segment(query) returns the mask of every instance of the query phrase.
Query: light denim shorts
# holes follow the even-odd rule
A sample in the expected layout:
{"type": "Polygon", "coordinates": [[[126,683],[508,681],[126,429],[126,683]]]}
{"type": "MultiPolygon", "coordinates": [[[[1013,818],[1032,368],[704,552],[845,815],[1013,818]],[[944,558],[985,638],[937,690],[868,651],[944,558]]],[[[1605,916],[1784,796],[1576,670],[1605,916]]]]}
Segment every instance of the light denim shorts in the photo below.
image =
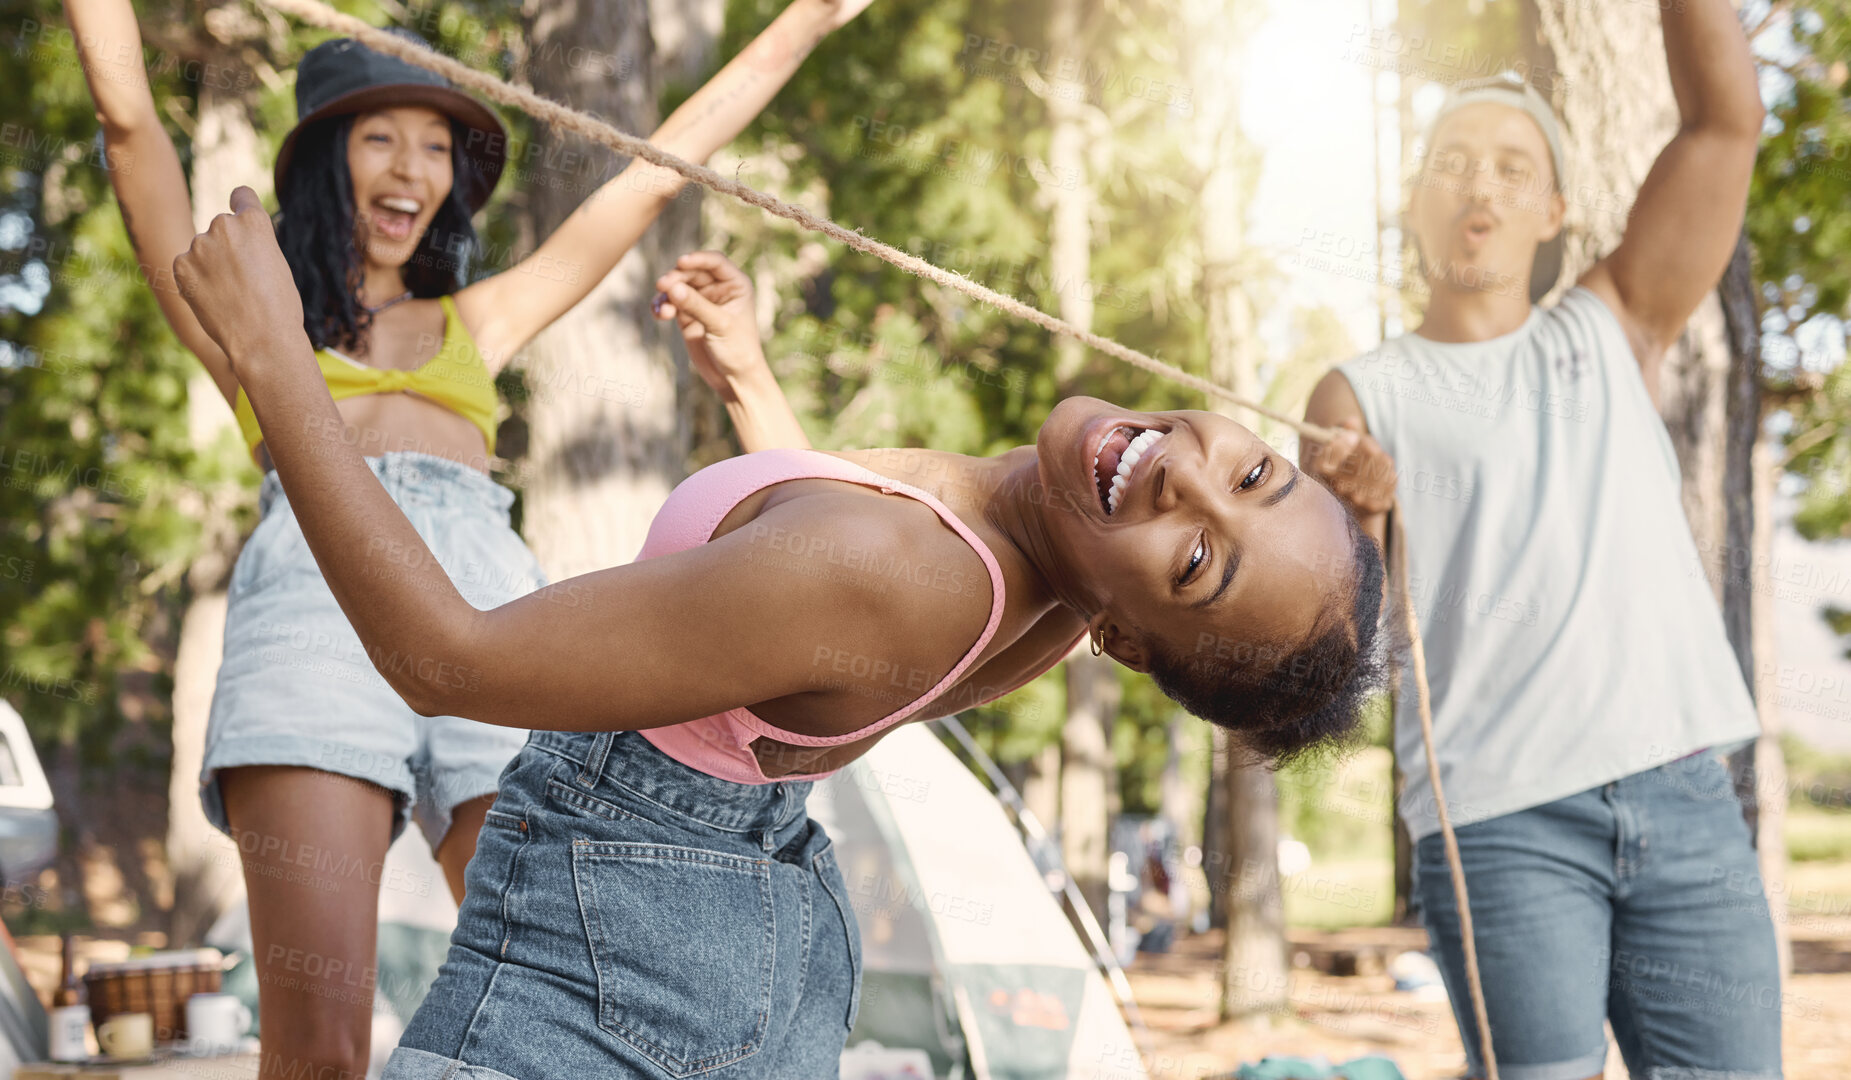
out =
{"type": "MultiPolygon", "coordinates": [[[[395,840],[414,815],[434,850],[443,839],[457,805],[496,791],[498,775],[525,741],[527,731],[483,724],[456,717],[423,717],[413,712],[381,676],[326,584],[274,471],[262,482],[260,522],[239,556],[230,581],[224,655],[211,708],[201,779],[202,803],[210,821],[230,833],[217,771],[242,766],[303,766],[366,781],[394,792],[399,809],[391,831],[395,840]]],[[[465,598],[481,610],[501,605],[545,584],[538,562],[508,523],[513,494],[474,468],[429,454],[398,452],[366,460],[465,598]]],[[[368,564],[390,574],[393,561],[375,557],[368,564]]]]}
{"type": "MultiPolygon", "coordinates": [[[[1773,929],[1754,852],[1727,767],[1704,752],[1547,804],[1461,827],[1457,831],[1499,1075],[1509,1080],[1578,1080],[1603,1073],[1609,1024],[1630,1075],[1644,1080],[1779,1080],[1781,1065],[1782,988],[1773,929]]],[[[1465,973],[1456,905],[1441,836],[1433,834],[1419,841],[1414,870],[1417,893],[1475,1076],[1483,1073],[1465,973]]]]}
{"type": "Polygon", "coordinates": [[[567,1076],[619,1080],[819,1080],[836,1077],[844,1045],[857,1017],[861,963],[859,928],[829,837],[805,812],[810,781],[743,785],[708,776],[668,758],[639,734],[536,731],[508,771],[479,838],[447,960],[383,1070],[385,1080],[550,1080],[567,1076]]]}

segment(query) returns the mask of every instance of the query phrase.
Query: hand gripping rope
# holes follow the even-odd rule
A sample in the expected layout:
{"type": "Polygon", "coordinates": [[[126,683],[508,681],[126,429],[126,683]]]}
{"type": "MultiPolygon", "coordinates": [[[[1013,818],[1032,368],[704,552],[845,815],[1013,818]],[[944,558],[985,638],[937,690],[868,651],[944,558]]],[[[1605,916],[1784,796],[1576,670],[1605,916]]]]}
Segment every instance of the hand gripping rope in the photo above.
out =
{"type": "MultiPolygon", "coordinates": [[[[678,157],[587,114],[468,67],[417,42],[391,34],[313,0],[263,0],[269,6],[316,27],[357,38],[368,47],[439,74],[502,105],[526,113],[560,131],[569,132],[670,171],[696,183],[880,259],[907,272],[969,296],[1004,313],[1067,336],[1112,357],[1287,426],[1304,439],[1327,444],[1337,431],[1290,417],[1140,351],[1071,324],[1023,302],[711,170],[678,157]]],[[[1499,1080],[1478,966],[1471,915],[1458,846],[1443,792],[1434,742],[1423,646],[1409,588],[1401,514],[1398,504],[1390,514],[1389,568],[1409,644],[1428,774],[1433,789],[1459,915],[1467,978],[1488,1080],[1499,1080]]]]}

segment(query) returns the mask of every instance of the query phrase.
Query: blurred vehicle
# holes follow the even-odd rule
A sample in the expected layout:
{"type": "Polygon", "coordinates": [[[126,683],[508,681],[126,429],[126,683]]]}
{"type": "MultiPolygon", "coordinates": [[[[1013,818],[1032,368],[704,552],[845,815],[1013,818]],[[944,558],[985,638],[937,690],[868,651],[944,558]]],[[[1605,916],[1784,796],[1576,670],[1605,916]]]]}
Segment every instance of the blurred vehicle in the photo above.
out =
{"type": "MultiPolygon", "coordinates": [[[[51,790],[22,718],[12,706],[0,699],[0,875],[9,890],[32,880],[56,856],[58,831],[51,790]]],[[[26,980],[10,933],[0,926],[0,1044],[0,1075],[12,1075],[14,1066],[43,1059],[48,1049],[47,1018],[41,1002],[26,980]]]]}
{"type": "Polygon", "coordinates": [[[0,700],[0,875],[9,887],[30,881],[56,856],[58,829],[51,790],[22,718],[10,705],[0,700]]]}

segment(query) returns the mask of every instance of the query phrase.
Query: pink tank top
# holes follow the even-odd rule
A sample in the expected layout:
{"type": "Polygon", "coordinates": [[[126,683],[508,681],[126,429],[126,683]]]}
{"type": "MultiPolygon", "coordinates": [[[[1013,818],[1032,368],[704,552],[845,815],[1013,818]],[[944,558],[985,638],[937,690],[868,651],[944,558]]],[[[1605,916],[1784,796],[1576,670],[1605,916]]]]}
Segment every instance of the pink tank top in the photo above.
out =
{"type": "Polygon", "coordinates": [[[743,707],[676,725],[646,729],[640,733],[659,750],[684,765],[728,781],[749,784],[823,779],[835,771],[766,778],[749,744],[760,736],[796,746],[827,747],[856,741],[904,721],[952,686],[981,653],[998,629],[1004,608],[1004,581],[994,553],[957,516],[932,494],[816,450],[766,450],[733,458],[700,470],[675,488],[654,519],[638,561],[693,548],[708,542],[721,521],[745,498],[769,486],[789,480],[811,478],[834,479],[878,488],[884,493],[901,493],[924,503],[976,550],[991,576],[992,602],[988,620],[979,638],[945,677],[910,704],[857,731],[837,736],[809,736],[786,731],[767,723],[743,707]]]}

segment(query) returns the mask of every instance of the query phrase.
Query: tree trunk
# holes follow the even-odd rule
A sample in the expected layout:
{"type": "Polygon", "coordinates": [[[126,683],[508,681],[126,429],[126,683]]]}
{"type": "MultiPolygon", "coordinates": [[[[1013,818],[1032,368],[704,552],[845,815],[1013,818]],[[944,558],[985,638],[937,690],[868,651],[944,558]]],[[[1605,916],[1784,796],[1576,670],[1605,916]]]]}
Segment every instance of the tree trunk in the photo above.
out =
{"type": "MultiPolygon", "coordinates": [[[[684,353],[659,329],[650,311],[655,276],[698,239],[699,200],[683,193],[646,237],[580,304],[536,337],[524,355],[524,371],[530,391],[528,460],[522,472],[524,533],[552,580],[630,561],[639,550],[653,513],[684,474],[690,443],[686,414],[691,376],[684,353]]],[[[526,6],[527,75],[535,91],[605,118],[621,129],[649,133],[658,123],[657,95],[663,63],[652,34],[652,14],[646,0],[534,0],[526,6]],[[620,77],[611,78],[605,65],[567,62],[586,49],[614,57],[620,77]]],[[[601,147],[542,128],[537,133],[531,176],[513,175],[530,193],[530,235],[543,239],[628,162],[601,147]]],[[[703,0],[673,22],[675,58],[706,57],[715,27],[715,0],[703,0]]]]}
{"type": "Polygon", "coordinates": [[[1115,784],[1115,769],[1111,731],[1121,695],[1112,661],[1086,653],[1070,657],[1067,663],[1068,712],[1062,733],[1060,775],[1060,811],[1062,856],[1071,876],[1102,925],[1108,919],[1109,829],[1115,784]]]}
{"type": "Polygon", "coordinates": [[[1185,711],[1177,709],[1164,730],[1168,744],[1157,783],[1157,805],[1162,816],[1174,829],[1178,845],[1190,845],[1196,838],[1196,815],[1201,812],[1201,800],[1183,772],[1183,756],[1197,723],[1185,711]]]}
{"type": "Polygon", "coordinates": [[[1770,442],[1762,436],[1760,310],[1754,286],[1750,246],[1743,234],[1718,290],[1732,356],[1728,384],[1728,443],[1726,459],[1727,536],[1722,581],[1725,623],[1743,675],[1754,694],[1762,733],[1756,741],[1731,756],[1730,762],[1752,831],[1775,930],[1783,975],[1791,971],[1791,946],[1788,933],[1785,842],[1786,770],[1779,742],[1780,708],[1760,678],[1774,656],[1771,567],[1773,489],[1778,471],[1770,442]]]}
{"type": "MultiPolygon", "coordinates": [[[[1239,279],[1244,253],[1244,200],[1237,72],[1225,54],[1225,41],[1203,34],[1190,53],[1190,73],[1196,89],[1196,132],[1192,140],[1201,174],[1196,230],[1201,254],[1210,377],[1252,401],[1261,398],[1252,307],[1239,279]]],[[[1276,789],[1270,771],[1230,761],[1225,771],[1226,860],[1221,878],[1227,900],[1227,929],[1220,1010],[1223,1017],[1275,1011],[1286,1006],[1287,974],[1280,882],[1277,867],[1278,826],[1276,789]]],[[[1251,424],[1252,417],[1234,417],[1251,424]]]]}
{"type": "MultiPolygon", "coordinates": [[[[1720,565],[1723,613],[1726,629],[1744,680],[1755,690],[1754,592],[1752,574],[1739,571],[1755,548],[1759,519],[1755,511],[1755,455],[1762,418],[1759,372],[1759,312],[1755,299],[1749,246],[1745,232],[1740,238],[1718,291],[1725,322],[1730,355],[1725,409],[1726,431],[1724,482],[1725,522],[1724,557],[1720,565]]],[[[1734,756],[1739,778],[1752,778],[1755,751],[1752,745],[1734,756]]],[[[1760,813],[1752,794],[1745,802],[1745,814],[1753,831],[1760,813]]]]}
{"type": "Polygon", "coordinates": [[[1206,798],[1203,804],[1203,870],[1208,888],[1209,924],[1212,929],[1226,929],[1228,921],[1231,876],[1228,868],[1234,865],[1227,812],[1229,753],[1226,729],[1210,725],[1210,772],[1206,798]]]}
{"type": "MultiPolygon", "coordinates": [[[[241,541],[231,524],[233,508],[245,497],[234,484],[189,494],[198,501],[193,514],[207,532],[202,551],[186,574],[191,597],[182,618],[174,672],[171,775],[165,849],[173,885],[173,905],[169,914],[168,939],[177,946],[197,942],[220,914],[243,894],[243,881],[237,852],[204,817],[198,786],[210,707],[222,654],[227,603],[226,586],[241,541]]],[[[210,79],[201,85],[190,181],[196,230],[202,231],[228,205],[231,191],[241,184],[267,194],[272,183],[245,98],[218,90],[210,79]]],[[[195,368],[188,381],[188,420],[192,444],[203,454],[236,426],[230,409],[203,368],[195,368]]],[[[222,70],[237,70],[236,39],[216,41],[212,62],[222,70]]],[[[225,20],[208,18],[207,24],[224,30],[225,20]]]]}
{"type": "MultiPolygon", "coordinates": [[[[1703,566],[1722,604],[1728,633],[1749,686],[1756,689],[1756,670],[1772,661],[1772,638],[1765,603],[1771,534],[1767,518],[1772,483],[1760,434],[1758,322],[1745,242],[1739,246],[1721,288],[1706,298],[1663,363],[1660,407],[1681,467],[1684,506],[1703,566]],[[1732,566],[1751,568],[1737,582],[1732,566]]],[[[1574,92],[1560,96],[1568,162],[1569,239],[1560,291],[1598,258],[1616,247],[1639,183],[1679,122],[1665,63],[1656,5],[1589,7],[1571,0],[1540,0],[1536,7],[1540,34],[1553,53],[1553,65],[1574,92]]],[[[1777,795],[1757,807],[1752,792],[1777,793],[1768,780],[1785,774],[1775,737],[1776,711],[1765,693],[1756,693],[1764,736],[1733,763],[1743,783],[1767,882],[1784,880],[1784,849],[1779,832],[1784,801],[1777,795]]],[[[1784,921],[1776,911],[1776,926],[1785,950],[1784,921]]]]}
{"type": "Polygon", "coordinates": [[[1052,741],[1024,763],[1027,767],[1022,793],[1025,806],[1036,818],[1045,830],[1057,831],[1060,821],[1060,787],[1061,759],[1063,748],[1061,741],[1052,741]]]}
{"type": "MultiPolygon", "coordinates": [[[[1730,763],[1738,770],[1738,790],[1745,781],[1759,810],[1755,818],[1755,840],[1760,871],[1772,918],[1783,979],[1792,974],[1787,849],[1785,835],[1789,782],[1781,744],[1780,706],[1769,680],[1758,678],[1749,684],[1757,689],[1756,706],[1762,732],[1755,742],[1730,763]]],[[[1751,631],[1754,655],[1761,658],[1756,672],[1773,672],[1776,654],[1773,607],[1766,599],[1774,595],[1771,558],[1765,556],[1772,548],[1774,491],[1782,472],[1776,447],[1765,437],[1756,442],[1753,458],[1754,551],[1752,585],[1754,596],[1751,631]]]]}
{"type": "MultiPolygon", "coordinates": [[[[1090,277],[1092,192],[1085,154],[1085,115],[1089,104],[1068,93],[1045,94],[1050,124],[1049,166],[1053,175],[1078,177],[1077,184],[1054,186],[1049,256],[1060,317],[1078,327],[1090,330],[1093,316],[1092,290],[1085,285],[1090,277]]],[[[1050,56],[1060,57],[1082,56],[1081,0],[1052,0],[1049,11],[1048,42],[1050,56]]],[[[1087,358],[1087,348],[1069,336],[1056,337],[1056,381],[1064,389],[1072,386],[1087,358]]]]}
{"type": "Polygon", "coordinates": [[[173,700],[173,737],[168,820],[165,849],[173,885],[173,905],[169,915],[168,940],[175,945],[195,944],[244,889],[237,849],[206,820],[200,800],[199,780],[207,723],[218,669],[222,658],[227,599],[222,587],[195,596],[184,613],[175,664],[173,700]]]}
{"type": "Polygon", "coordinates": [[[1401,786],[1398,767],[1393,767],[1394,757],[1391,749],[1391,771],[1395,778],[1396,795],[1391,804],[1390,826],[1393,834],[1393,867],[1394,899],[1391,911],[1391,921],[1396,925],[1415,925],[1419,921],[1413,886],[1413,844],[1405,821],[1398,811],[1398,794],[1401,786]]]}
{"type": "MultiPolygon", "coordinates": [[[[1117,786],[1110,734],[1120,698],[1112,660],[1079,650],[1065,664],[1067,714],[1061,736],[1059,815],[1063,859],[1081,892],[1101,922],[1107,921],[1109,830],[1117,786]]],[[[1087,104],[1057,92],[1045,95],[1051,127],[1049,165],[1056,175],[1080,177],[1079,183],[1054,188],[1050,232],[1050,276],[1061,317],[1083,329],[1090,328],[1093,314],[1090,289],[1084,286],[1091,272],[1091,193],[1085,156],[1084,118],[1087,104]]],[[[1048,51],[1055,56],[1084,56],[1081,0],[1051,0],[1047,26],[1048,51]]],[[[1084,347],[1064,336],[1057,341],[1056,379],[1064,392],[1072,386],[1087,361],[1084,347]]]]}
{"type": "Polygon", "coordinates": [[[1168,747],[1165,761],[1159,780],[1159,800],[1161,817],[1174,829],[1177,845],[1186,846],[1197,841],[1201,798],[1184,773],[1185,748],[1192,744],[1199,722],[1179,708],[1173,714],[1166,729],[1168,747]]]}
{"type": "MultiPolygon", "coordinates": [[[[650,23],[659,89],[681,88],[691,91],[716,70],[715,53],[724,22],[725,0],[650,0],[650,23]]],[[[675,365],[677,404],[677,436],[683,449],[683,465],[676,472],[700,466],[688,464],[689,454],[710,443],[725,447],[718,456],[731,456],[724,404],[710,392],[686,363],[684,348],[669,335],[675,365]]],[[[703,188],[690,184],[644,238],[639,248],[648,256],[650,281],[678,257],[703,247],[703,188]]]]}
{"type": "Polygon", "coordinates": [[[1222,1019],[1280,1012],[1287,1008],[1288,973],[1280,877],[1276,854],[1279,833],[1277,793],[1272,772],[1262,767],[1231,768],[1224,807],[1235,860],[1228,869],[1228,923],[1219,1014],[1222,1019]]]}
{"type": "MultiPolygon", "coordinates": [[[[1184,748],[1190,741],[1196,721],[1178,708],[1167,726],[1167,754],[1159,781],[1160,816],[1173,832],[1168,852],[1172,857],[1168,864],[1174,874],[1182,875],[1185,864],[1180,856],[1195,840],[1195,834],[1199,824],[1200,798],[1183,771],[1184,748]]],[[[1170,910],[1177,935],[1190,933],[1194,924],[1194,910],[1185,900],[1182,908],[1170,910]]],[[[1179,900],[1188,893],[1182,889],[1173,889],[1171,895],[1179,900]]]]}

